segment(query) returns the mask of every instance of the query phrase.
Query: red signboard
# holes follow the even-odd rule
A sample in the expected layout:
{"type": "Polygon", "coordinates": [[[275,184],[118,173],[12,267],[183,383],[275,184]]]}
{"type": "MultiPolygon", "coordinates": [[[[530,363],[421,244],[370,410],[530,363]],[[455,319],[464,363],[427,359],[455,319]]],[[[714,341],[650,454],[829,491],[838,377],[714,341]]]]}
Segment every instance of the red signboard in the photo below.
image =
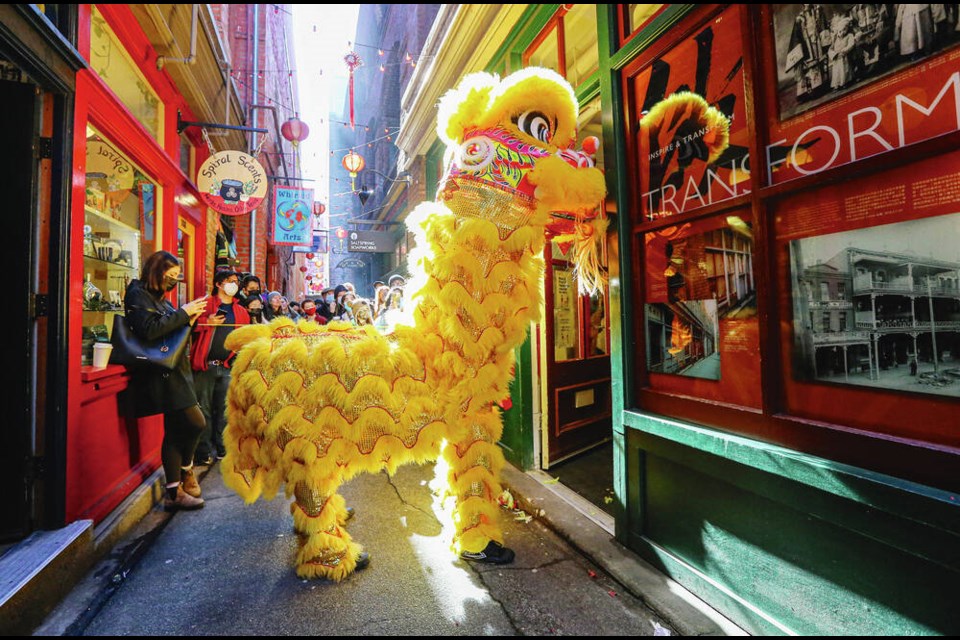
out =
{"type": "Polygon", "coordinates": [[[740,6],[733,6],[700,27],[692,35],[643,68],[632,80],[633,105],[640,118],[635,165],[640,174],[640,209],[643,222],[674,215],[749,193],[749,136],[744,101],[743,63],[740,6]],[[711,146],[720,142],[716,126],[706,114],[709,108],[723,116],[729,125],[729,141],[715,154],[711,146]],[[694,100],[677,100],[676,95],[694,93],[694,100]]]}

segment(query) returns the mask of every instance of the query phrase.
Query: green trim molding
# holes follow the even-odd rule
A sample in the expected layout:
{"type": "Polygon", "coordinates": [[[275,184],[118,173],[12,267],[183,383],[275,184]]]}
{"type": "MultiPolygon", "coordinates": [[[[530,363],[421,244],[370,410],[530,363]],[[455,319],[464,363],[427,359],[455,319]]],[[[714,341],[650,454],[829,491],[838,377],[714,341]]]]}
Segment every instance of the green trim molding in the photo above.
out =
{"type": "Polygon", "coordinates": [[[753,634],[878,635],[959,634],[960,622],[956,604],[960,573],[960,496],[951,493],[749,439],[639,412],[624,411],[627,489],[627,529],[618,531],[619,540],[753,634]]]}

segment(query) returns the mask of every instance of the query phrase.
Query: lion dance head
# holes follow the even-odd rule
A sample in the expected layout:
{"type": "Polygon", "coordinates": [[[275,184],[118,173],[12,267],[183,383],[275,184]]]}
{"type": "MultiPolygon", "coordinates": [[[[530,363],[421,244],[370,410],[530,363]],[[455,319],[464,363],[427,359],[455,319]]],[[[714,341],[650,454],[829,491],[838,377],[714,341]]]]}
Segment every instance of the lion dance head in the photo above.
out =
{"type": "Polygon", "coordinates": [[[599,147],[596,138],[586,138],[580,151],[575,149],[578,127],[578,103],[570,83],[557,73],[545,68],[526,68],[502,80],[493,74],[477,73],[466,76],[457,87],[440,100],[437,132],[447,146],[447,171],[437,198],[461,216],[489,216],[504,236],[524,227],[537,229],[546,237],[574,244],[581,291],[593,291],[601,284],[603,274],[597,257],[607,224],[602,205],[606,191],[603,173],[594,166],[593,156],[599,147]]]}

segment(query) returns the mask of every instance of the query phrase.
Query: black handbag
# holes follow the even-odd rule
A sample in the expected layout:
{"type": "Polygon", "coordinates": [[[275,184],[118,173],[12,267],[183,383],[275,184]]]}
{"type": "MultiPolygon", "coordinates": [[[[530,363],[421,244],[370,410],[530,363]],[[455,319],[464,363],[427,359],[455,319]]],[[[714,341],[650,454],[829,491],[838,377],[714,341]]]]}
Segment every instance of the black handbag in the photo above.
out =
{"type": "Polygon", "coordinates": [[[130,369],[139,369],[157,367],[172,371],[177,365],[187,346],[192,326],[188,324],[168,333],[153,341],[144,341],[133,332],[124,316],[115,314],[111,339],[113,347],[110,358],[110,363],[123,365],[130,369]]]}

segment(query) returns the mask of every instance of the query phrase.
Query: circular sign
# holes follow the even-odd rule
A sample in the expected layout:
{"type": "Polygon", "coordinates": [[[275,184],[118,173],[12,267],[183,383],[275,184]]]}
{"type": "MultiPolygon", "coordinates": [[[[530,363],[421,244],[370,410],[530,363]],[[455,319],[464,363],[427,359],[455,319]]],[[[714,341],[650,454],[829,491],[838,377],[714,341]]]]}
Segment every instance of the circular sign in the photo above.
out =
{"type": "Polygon", "coordinates": [[[267,179],[265,170],[253,156],[238,151],[230,150],[214,154],[203,163],[198,171],[197,184],[203,200],[210,208],[227,215],[239,215],[247,213],[258,207],[267,195],[267,179]]]}

